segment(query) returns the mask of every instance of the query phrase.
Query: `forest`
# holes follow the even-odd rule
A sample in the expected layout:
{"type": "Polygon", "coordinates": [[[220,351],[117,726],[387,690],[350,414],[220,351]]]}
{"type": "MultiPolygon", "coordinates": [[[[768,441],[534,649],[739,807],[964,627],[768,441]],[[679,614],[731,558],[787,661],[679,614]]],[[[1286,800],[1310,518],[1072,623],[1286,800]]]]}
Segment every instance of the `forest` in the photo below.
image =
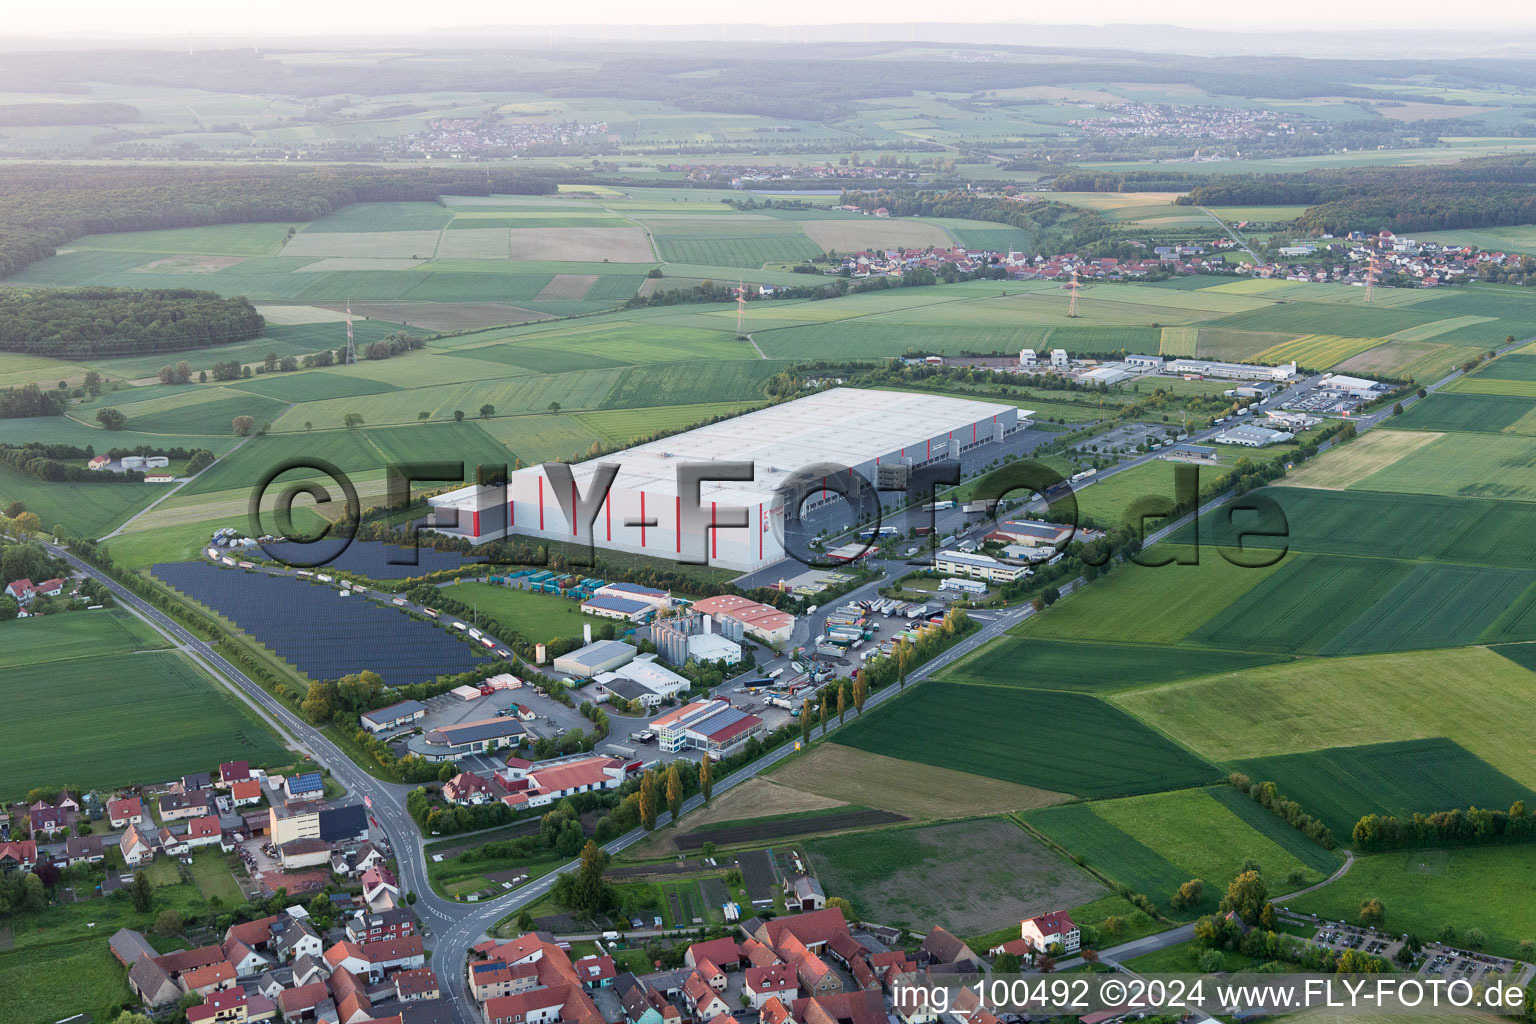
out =
{"type": "Polygon", "coordinates": [[[212,292],[189,290],[136,290],[96,287],[75,289],[0,289],[0,350],[62,358],[85,359],[143,353],[183,351],[250,339],[260,334],[265,322],[245,297],[223,298],[212,292]]]}
{"type": "Polygon", "coordinates": [[[1472,159],[1442,166],[1375,168],[1369,176],[1349,169],[1321,169],[1298,174],[1229,175],[1211,177],[1175,201],[1182,205],[1215,206],[1248,205],[1310,205],[1297,219],[1298,226],[1313,233],[1345,234],[1351,231],[1375,231],[1385,228],[1400,232],[1486,227],[1536,222],[1536,155],[1518,155],[1472,159]]]}

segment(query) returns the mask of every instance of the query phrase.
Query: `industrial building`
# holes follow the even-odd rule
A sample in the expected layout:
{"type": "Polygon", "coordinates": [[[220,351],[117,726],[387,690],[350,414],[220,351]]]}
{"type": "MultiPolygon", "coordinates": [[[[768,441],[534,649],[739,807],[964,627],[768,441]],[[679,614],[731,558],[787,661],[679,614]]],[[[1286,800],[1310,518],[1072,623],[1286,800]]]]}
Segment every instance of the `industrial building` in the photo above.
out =
{"type": "Polygon", "coordinates": [[[668,753],[676,753],[689,749],[697,749],[718,756],[744,743],[763,729],[763,720],[734,707],[724,699],[712,699],[688,704],[653,721],[650,727],[657,733],[661,750],[668,753]]]}
{"type": "Polygon", "coordinates": [[[581,612],[598,617],[635,622],[642,622],[654,613],[654,607],[647,602],[615,597],[605,597],[595,596],[583,602],[580,606],[581,612]]]}
{"type": "Polygon", "coordinates": [[[524,728],[513,715],[438,727],[410,740],[407,745],[410,752],[434,762],[454,760],[470,754],[485,753],[500,747],[515,747],[521,743],[526,734],[524,728]]]}
{"type": "Polygon", "coordinates": [[[1290,440],[1295,436],[1290,432],[1273,430],[1248,424],[1243,424],[1229,429],[1211,439],[1218,443],[1258,448],[1290,440]]]}
{"type": "MultiPolygon", "coordinates": [[[[693,687],[689,680],[667,668],[654,659],[654,655],[643,655],[612,671],[595,676],[595,683],[614,691],[615,684],[623,680],[636,684],[655,696],[655,701],[646,700],[643,695],[638,697],[645,704],[659,705],[663,701],[686,693],[693,687]]],[[[621,687],[621,695],[630,700],[637,699],[629,687],[621,687]]]]}
{"type": "Polygon", "coordinates": [[[1166,461],[1172,461],[1202,464],[1214,464],[1219,460],[1215,449],[1210,447],[1185,443],[1179,443],[1164,449],[1159,456],[1166,461]]]}
{"type": "Polygon", "coordinates": [[[941,551],[935,555],[935,570],[947,575],[972,577],[995,582],[1011,582],[1021,577],[1030,570],[1025,566],[1005,563],[984,555],[952,551],[941,551]]]}
{"type": "Polygon", "coordinates": [[[378,734],[403,726],[411,724],[425,716],[427,710],[424,704],[415,700],[407,700],[383,708],[363,713],[360,717],[360,724],[371,733],[378,734]]]}
{"type": "Polygon", "coordinates": [[[1165,365],[1164,372],[1172,374],[1245,380],[1265,380],[1284,381],[1296,376],[1297,368],[1295,361],[1279,366],[1268,366],[1220,362],[1187,358],[1179,358],[1171,361],[1165,365]]]}
{"type": "Polygon", "coordinates": [[[1328,374],[1317,384],[1320,389],[1339,392],[1364,400],[1370,400],[1389,390],[1387,386],[1377,381],[1341,374],[1328,374]]]}
{"type": "Polygon", "coordinates": [[[1030,547],[1058,547],[1072,540],[1075,528],[1070,524],[1061,524],[1035,520],[1009,520],[997,524],[994,530],[987,539],[1030,547]]]}
{"type": "Polygon", "coordinates": [[[759,602],[735,595],[721,595],[696,601],[693,607],[696,612],[708,615],[717,620],[733,620],[740,625],[745,634],[750,635],[768,644],[787,643],[792,635],[795,622],[794,616],[759,602]]]}
{"type": "Polygon", "coordinates": [[[554,670],[574,676],[594,676],[606,672],[610,672],[626,664],[635,658],[637,651],[635,647],[618,640],[603,640],[589,643],[578,649],[555,658],[553,665],[554,670]]]}
{"type": "MultiPolygon", "coordinates": [[[[514,471],[507,487],[473,485],[430,498],[429,528],[478,543],[513,536],[595,544],[604,549],[752,571],[782,560],[783,498],[777,489],[796,473],[823,463],[845,466],[873,486],[883,466],[917,466],[958,457],[966,451],[1001,440],[1027,425],[1029,413],[1014,406],[914,393],[835,388],[575,465],[559,497],[544,465],[514,471]],[[704,480],[699,489],[699,513],[685,512],[678,467],[715,462],[750,462],[754,475],[747,481],[704,480]],[[618,466],[617,475],[590,525],[568,520],[561,503],[590,492],[600,463],[618,466]]],[[[808,494],[805,509],[843,500],[828,490],[808,494]]]]}
{"type": "Polygon", "coordinates": [[[704,614],[694,614],[660,621],[651,627],[651,639],[656,645],[661,659],[669,664],[682,665],[691,659],[698,661],[714,661],[725,660],[728,665],[741,661],[744,627],[741,621],[727,616],[717,618],[704,614]]]}
{"type": "Polygon", "coordinates": [[[669,591],[626,582],[605,583],[592,592],[592,596],[598,598],[611,598],[641,602],[656,610],[663,610],[672,606],[671,595],[669,591]]]}

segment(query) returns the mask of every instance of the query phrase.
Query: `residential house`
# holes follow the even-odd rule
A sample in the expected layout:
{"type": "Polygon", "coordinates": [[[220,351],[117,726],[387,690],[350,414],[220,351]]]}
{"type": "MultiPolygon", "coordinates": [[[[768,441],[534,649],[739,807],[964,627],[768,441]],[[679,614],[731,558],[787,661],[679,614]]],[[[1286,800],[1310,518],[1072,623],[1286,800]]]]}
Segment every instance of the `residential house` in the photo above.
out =
{"type": "Polygon", "coordinates": [[[285,1021],[298,1020],[313,1016],[315,1008],[330,999],[330,991],[324,982],[312,982],[301,986],[286,989],[279,993],[277,1005],[285,1021]]]}
{"type": "Polygon", "coordinates": [[[1078,952],[1080,947],[1080,932],[1067,911],[1056,911],[1021,921],[1021,938],[1028,942],[1035,953],[1048,953],[1052,955],[1071,954],[1078,952]]]}
{"type": "Polygon", "coordinates": [[[190,793],[210,789],[213,784],[211,772],[197,772],[183,775],[179,781],[180,791],[184,793],[190,793]]]}
{"type": "Polygon", "coordinates": [[[37,592],[37,588],[30,579],[24,578],[13,581],[6,585],[4,592],[15,599],[20,606],[24,608],[30,604],[37,592]]]}
{"type": "Polygon", "coordinates": [[[302,957],[321,958],[324,948],[323,940],[307,922],[298,920],[289,920],[280,923],[280,927],[274,927],[271,950],[279,961],[293,960],[296,964],[302,957]]]}
{"type": "Polygon", "coordinates": [[[790,1005],[791,1013],[795,1020],[804,1024],[887,1024],[887,1012],[883,995],[877,991],[863,990],[799,998],[790,1005]]]}
{"type": "Polygon", "coordinates": [[[440,999],[440,989],[436,973],[429,967],[415,969],[397,972],[392,979],[395,985],[396,997],[403,1002],[440,999]]]}
{"type": "Polygon", "coordinates": [[[713,989],[718,992],[724,992],[728,985],[728,980],[723,970],[707,959],[702,957],[697,959],[695,971],[713,989]]]}
{"type": "Polygon", "coordinates": [[[284,787],[288,800],[309,800],[320,799],[324,793],[324,781],[321,772],[310,772],[291,776],[286,779],[284,787]]]}
{"type": "Polygon", "coordinates": [[[269,960],[254,948],[241,940],[227,937],[221,945],[227,962],[233,967],[237,978],[256,977],[267,971],[271,964],[269,960]]]}
{"type": "Polygon", "coordinates": [[[185,835],[176,833],[167,827],[162,827],[155,834],[155,841],[158,851],[174,857],[182,857],[190,853],[191,847],[187,844],[185,835]]]}
{"type": "Polygon", "coordinates": [[[745,970],[742,992],[748,999],[753,1010],[761,1010],[770,999],[793,1000],[798,992],[798,979],[794,971],[785,963],[762,967],[749,967],[745,970]]]}
{"type": "Polygon", "coordinates": [[[231,801],[235,807],[255,806],[260,804],[262,797],[261,783],[255,779],[242,779],[232,782],[229,786],[231,801]]]}
{"type": "Polygon", "coordinates": [[[783,1001],[776,997],[772,997],[766,1001],[759,1011],[759,1018],[760,1024],[796,1024],[788,1007],[783,1001]]]}
{"type": "Polygon", "coordinates": [[[40,800],[28,807],[32,837],[45,836],[51,841],[57,833],[67,831],[73,824],[78,813],[78,806],[66,793],[60,803],[55,804],[40,800]]]}
{"type": "Polygon", "coordinates": [[[100,863],[104,858],[103,843],[101,837],[93,835],[73,836],[66,841],[65,855],[67,863],[72,866],[81,863],[100,863]]]}
{"type": "Polygon", "coordinates": [[[528,990],[538,985],[538,969],[533,963],[510,964],[500,959],[485,960],[469,964],[469,980],[471,993],[476,1000],[483,1003],[494,998],[517,994],[528,990]]]}
{"type": "Polygon", "coordinates": [[[562,1012],[575,987],[567,985],[538,988],[514,995],[495,997],[486,1001],[482,1007],[486,1024],[548,1024],[562,1019],[562,1012]]]}
{"type": "Polygon", "coordinates": [[[130,868],[135,868],[152,860],[157,848],[154,828],[135,823],[130,824],[119,840],[119,847],[126,866],[130,868]]]}
{"type": "Polygon", "coordinates": [[[36,840],[17,840],[15,841],[0,842],[0,871],[19,870],[30,871],[37,862],[36,840]]]}
{"type": "Polygon", "coordinates": [[[414,934],[397,938],[361,943],[342,940],[325,951],[325,961],[332,971],[345,970],[375,979],[381,978],[386,971],[397,969],[417,969],[425,965],[423,942],[420,937],[414,934]]]}
{"type": "Polygon", "coordinates": [[[236,973],[234,967],[224,959],[218,962],[194,968],[182,974],[178,980],[184,991],[189,994],[194,993],[205,996],[214,991],[233,987],[236,983],[236,973]]]}
{"type": "Polygon", "coordinates": [[[735,970],[741,959],[741,948],[734,939],[727,937],[691,944],[685,953],[684,962],[686,966],[697,969],[703,960],[723,970],[735,970]]]}
{"type": "Polygon", "coordinates": [[[605,955],[592,955],[576,960],[573,965],[583,987],[589,989],[611,987],[617,975],[616,967],[611,956],[605,955]]]}
{"type": "Polygon", "coordinates": [[[472,772],[461,772],[444,784],[442,790],[442,796],[445,801],[452,804],[478,805],[495,802],[508,793],[506,785],[498,775],[489,780],[472,772]]]}
{"type": "Polygon", "coordinates": [[[640,980],[627,971],[616,978],[613,986],[623,1006],[628,1024],[681,1024],[681,1011],[652,986],[640,980]]]}
{"type": "Polygon", "coordinates": [[[110,799],[107,804],[107,815],[108,821],[112,828],[123,828],[131,824],[140,824],[143,820],[143,809],[142,802],[138,796],[110,799]]]}
{"type": "Polygon", "coordinates": [[[401,897],[401,890],[397,881],[387,867],[381,864],[375,864],[364,872],[361,878],[364,899],[370,909],[383,911],[394,908],[401,897]]]}
{"type": "Polygon", "coordinates": [[[408,911],[396,908],[378,912],[359,911],[345,922],[345,930],[349,939],[359,943],[400,937],[416,933],[416,921],[408,911]]]}
{"type": "Polygon", "coordinates": [[[242,760],[223,763],[219,766],[218,777],[216,784],[218,788],[227,789],[237,782],[253,780],[249,764],[247,761],[242,760]]]}
{"type": "Polygon", "coordinates": [[[685,981],[683,987],[683,997],[694,1019],[700,1021],[707,1021],[716,1016],[729,1013],[729,1007],[719,993],[695,970],[685,981]]]}
{"type": "Polygon", "coordinates": [[[206,816],[216,811],[212,794],[207,789],[193,789],[189,791],[166,793],[159,798],[158,805],[160,820],[164,823],[206,816]]]}
{"type": "Polygon", "coordinates": [[[186,845],[190,848],[221,844],[223,835],[218,814],[212,814],[192,819],[189,823],[188,831],[184,838],[186,845]]]}

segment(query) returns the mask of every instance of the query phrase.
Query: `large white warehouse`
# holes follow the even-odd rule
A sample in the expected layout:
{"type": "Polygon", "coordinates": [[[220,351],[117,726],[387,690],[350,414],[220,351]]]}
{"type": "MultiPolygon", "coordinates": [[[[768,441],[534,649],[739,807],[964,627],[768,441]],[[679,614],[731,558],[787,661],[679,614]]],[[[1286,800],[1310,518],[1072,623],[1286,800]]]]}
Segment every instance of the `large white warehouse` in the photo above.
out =
{"type": "MultiPolygon", "coordinates": [[[[972,448],[999,440],[1028,424],[1029,412],[1013,406],[923,394],[836,388],[571,466],[574,488],[588,496],[600,463],[617,464],[618,473],[592,525],[592,538],[597,547],[677,560],[698,560],[701,550],[712,565],[748,572],[784,558],[775,519],[782,525],[783,507],[776,490],[791,474],[817,464],[834,463],[850,467],[874,487],[880,466],[899,464],[915,467],[958,456],[972,448]],[[755,472],[751,481],[704,481],[700,487],[700,522],[685,522],[677,472],[680,464],[750,461],[755,472]],[[739,510],[745,510],[747,526],[725,526],[739,510]]],[[[513,472],[508,488],[470,486],[431,498],[436,529],[480,543],[513,535],[578,543],[588,540],[584,524],[571,524],[542,464],[513,472]]],[[[816,495],[817,500],[842,501],[837,494],[816,495]]],[[[569,492],[564,503],[574,508],[569,492]]]]}

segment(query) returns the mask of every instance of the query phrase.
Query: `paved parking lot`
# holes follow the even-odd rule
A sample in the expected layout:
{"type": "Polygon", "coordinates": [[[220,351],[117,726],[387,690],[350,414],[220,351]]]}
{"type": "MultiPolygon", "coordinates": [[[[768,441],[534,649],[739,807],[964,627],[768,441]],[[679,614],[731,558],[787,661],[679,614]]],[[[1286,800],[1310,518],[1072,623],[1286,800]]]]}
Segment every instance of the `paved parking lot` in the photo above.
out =
{"type": "Polygon", "coordinates": [[[1086,453],[1129,455],[1137,454],[1141,445],[1171,441],[1179,432],[1177,427],[1166,424],[1138,423],[1125,424],[1107,432],[1093,437],[1073,448],[1075,452],[1086,453]]]}

